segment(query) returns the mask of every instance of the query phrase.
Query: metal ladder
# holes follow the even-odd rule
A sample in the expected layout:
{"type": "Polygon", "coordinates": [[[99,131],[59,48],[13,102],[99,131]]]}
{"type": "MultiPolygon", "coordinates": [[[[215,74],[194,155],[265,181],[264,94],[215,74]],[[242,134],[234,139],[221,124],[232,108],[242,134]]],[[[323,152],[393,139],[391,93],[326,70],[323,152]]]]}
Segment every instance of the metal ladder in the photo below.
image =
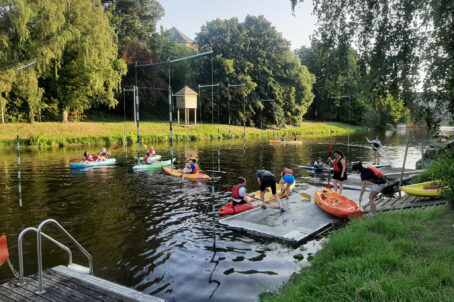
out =
{"type": "Polygon", "coordinates": [[[19,267],[19,278],[24,278],[23,257],[23,236],[27,233],[31,231],[36,232],[37,236],[37,246],[38,268],[39,288],[37,293],[40,294],[44,293],[42,275],[43,275],[42,264],[42,237],[44,237],[52,242],[64,250],[68,253],[69,259],[68,268],[84,272],[93,275],[93,260],[91,255],[59,224],[56,220],[52,219],[47,219],[40,223],[37,229],[32,227],[26,228],[19,234],[18,241],[19,267]],[[70,249],[56,240],[42,232],[44,225],[52,223],[58,227],[79,249],[88,259],[89,265],[88,269],[79,265],[73,264],[72,259],[72,253],[70,249]]]}

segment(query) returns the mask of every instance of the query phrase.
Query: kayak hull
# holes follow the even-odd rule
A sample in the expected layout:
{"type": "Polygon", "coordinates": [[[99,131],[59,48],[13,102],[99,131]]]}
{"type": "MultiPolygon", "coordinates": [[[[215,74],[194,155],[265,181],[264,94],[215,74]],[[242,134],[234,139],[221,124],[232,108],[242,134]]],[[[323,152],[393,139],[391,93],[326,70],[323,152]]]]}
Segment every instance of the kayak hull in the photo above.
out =
{"type": "Polygon", "coordinates": [[[442,188],[440,185],[433,181],[429,181],[429,182],[420,183],[401,187],[401,190],[411,195],[419,196],[434,197],[440,197],[441,195],[442,188]]]}
{"type": "MultiPolygon", "coordinates": [[[[218,214],[223,215],[227,215],[236,214],[250,210],[254,208],[254,207],[247,203],[245,204],[238,205],[234,207],[232,202],[231,202],[221,208],[218,212],[218,214]]],[[[269,203],[273,203],[275,200],[274,196],[272,194],[271,190],[265,192],[264,198],[265,202],[269,203]]],[[[257,200],[257,202],[260,202],[260,191],[257,191],[247,195],[257,200]]],[[[278,194],[280,198],[282,198],[286,197],[285,191],[283,196],[281,193],[281,189],[280,185],[277,185],[276,189],[276,193],[278,194]]],[[[296,182],[290,186],[290,192],[294,189],[295,185],[296,182]]]]}
{"type": "Polygon", "coordinates": [[[363,215],[363,210],[352,200],[330,189],[322,189],[315,192],[315,202],[322,210],[331,215],[336,217],[346,219],[344,218],[357,217],[363,215]]]}
{"type": "Polygon", "coordinates": [[[80,169],[85,168],[94,167],[99,166],[112,165],[116,163],[116,159],[112,158],[102,161],[95,161],[87,163],[69,163],[70,168],[80,169]]]}
{"type": "Polygon", "coordinates": [[[364,166],[372,166],[376,168],[390,167],[392,166],[392,162],[390,161],[386,161],[388,162],[384,162],[379,164],[367,163],[363,163],[364,166]]]}
{"type": "Polygon", "coordinates": [[[209,180],[210,178],[209,176],[203,173],[189,174],[185,174],[177,170],[173,170],[173,172],[170,168],[163,166],[162,165],[162,169],[168,174],[172,176],[179,177],[183,177],[190,180],[209,180]]]}
{"type": "MultiPolygon", "coordinates": [[[[166,161],[162,161],[158,163],[154,164],[142,164],[133,166],[133,170],[141,171],[148,170],[155,170],[159,169],[163,166],[169,166],[171,163],[170,159],[166,161]]],[[[172,160],[175,161],[175,159],[172,160]]]]}
{"type": "Polygon", "coordinates": [[[272,145],[277,144],[301,144],[304,142],[300,141],[286,141],[274,140],[270,140],[270,144],[272,145]]]}
{"type": "Polygon", "coordinates": [[[236,214],[250,210],[254,208],[254,207],[247,203],[234,206],[233,207],[233,202],[231,202],[221,208],[218,212],[219,215],[227,215],[236,214]]]}
{"type": "MultiPolygon", "coordinates": [[[[161,155],[156,155],[152,157],[152,161],[157,161],[161,160],[161,155]]],[[[144,160],[142,159],[145,157],[140,157],[140,161],[142,164],[144,160]]],[[[134,157],[134,159],[137,163],[137,157],[134,157]]]]}

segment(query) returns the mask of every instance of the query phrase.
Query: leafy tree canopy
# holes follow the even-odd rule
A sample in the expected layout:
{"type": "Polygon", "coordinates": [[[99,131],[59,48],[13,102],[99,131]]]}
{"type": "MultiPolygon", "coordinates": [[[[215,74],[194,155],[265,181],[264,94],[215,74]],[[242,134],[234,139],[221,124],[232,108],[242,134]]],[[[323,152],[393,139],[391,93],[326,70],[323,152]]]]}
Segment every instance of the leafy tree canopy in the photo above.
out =
{"type": "MultiPolygon", "coordinates": [[[[214,81],[229,84],[245,84],[243,88],[222,86],[220,92],[220,111],[227,112],[231,108],[233,122],[241,123],[245,118],[250,125],[258,125],[260,121],[260,113],[262,109],[264,122],[281,125],[300,123],[313,99],[312,86],[315,81],[314,77],[290,50],[290,42],[284,39],[280,33],[262,16],[256,17],[248,15],[242,23],[236,18],[225,20],[217,19],[209,22],[201,28],[201,32],[197,34],[196,40],[200,50],[210,49],[214,51],[213,65],[214,81]],[[266,99],[272,99],[276,101],[266,105],[260,101],[266,99]],[[243,101],[247,102],[246,116],[243,116],[243,101]]],[[[200,83],[211,83],[211,62],[206,60],[200,64],[200,83]]]]}

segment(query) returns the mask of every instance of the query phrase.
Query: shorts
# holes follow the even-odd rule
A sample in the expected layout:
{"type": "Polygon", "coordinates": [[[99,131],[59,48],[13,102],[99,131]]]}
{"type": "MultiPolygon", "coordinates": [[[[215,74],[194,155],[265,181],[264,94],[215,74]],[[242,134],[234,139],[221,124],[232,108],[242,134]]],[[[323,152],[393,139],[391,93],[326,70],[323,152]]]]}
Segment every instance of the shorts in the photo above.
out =
{"type": "Polygon", "coordinates": [[[344,176],[345,177],[341,177],[341,172],[338,172],[334,171],[333,178],[334,179],[341,181],[346,180],[347,178],[347,174],[345,171],[344,176]]]}
{"type": "Polygon", "coordinates": [[[243,198],[243,200],[236,202],[238,201],[233,200],[233,206],[241,205],[242,204],[246,204],[247,203],[243,198]]]}
{"type": "Polygon", "coordinates": [[[371,191],[378,192],[382,192],[383,190],[386,186],[386,184],[374,184],[371,190],[371,191]]]}
{"type": "Polygon", "coordinates": [[[260,191],[265,191],[267,187],[270,187],[272,191],[272,194],[275,195],[276,193],[276,179],[273,177],[266,177],[262,179],[261,180],[260,191]]]}

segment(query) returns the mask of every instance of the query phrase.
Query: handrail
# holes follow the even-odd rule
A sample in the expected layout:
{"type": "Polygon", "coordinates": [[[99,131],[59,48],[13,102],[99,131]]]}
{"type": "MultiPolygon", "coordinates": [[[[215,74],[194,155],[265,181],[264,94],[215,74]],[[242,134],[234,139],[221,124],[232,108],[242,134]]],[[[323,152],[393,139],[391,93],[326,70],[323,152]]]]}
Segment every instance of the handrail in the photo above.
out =
{"type": "Polygon", "coordinates": [[[42,233],[41,231],[44,226],[49,223],[54,223],[62,231],[68,236],[84,255],[88,258],[89,264],[89,274],[93,275],[93,260],[91,255],[65,230],[56,220],[52,219],[48,219],[40,223],[38,227],[37,234],[37,242],[38,264],[38,268],[39,284],[38,295],[43,293],[42,268],[42,250],[41,237],[42,233]]]}
{"type": "MultiPolygon", "coordinates": [[[[35,231],[35,232],[39,231],[36,228],[30,227],[23,230],[22,231],[19,235],[18,239],[18,243],[19,265],[19,276],[20,278],[24,277],[23,256],[23,236],[30,231],[35,231]]],[[[72,253],[70,249],[56,240],[44,233],[41,233],[42,235],[43,236],[67,252],[69,257],[69,261],[68,265],[72,265],[72,253]]]]}

